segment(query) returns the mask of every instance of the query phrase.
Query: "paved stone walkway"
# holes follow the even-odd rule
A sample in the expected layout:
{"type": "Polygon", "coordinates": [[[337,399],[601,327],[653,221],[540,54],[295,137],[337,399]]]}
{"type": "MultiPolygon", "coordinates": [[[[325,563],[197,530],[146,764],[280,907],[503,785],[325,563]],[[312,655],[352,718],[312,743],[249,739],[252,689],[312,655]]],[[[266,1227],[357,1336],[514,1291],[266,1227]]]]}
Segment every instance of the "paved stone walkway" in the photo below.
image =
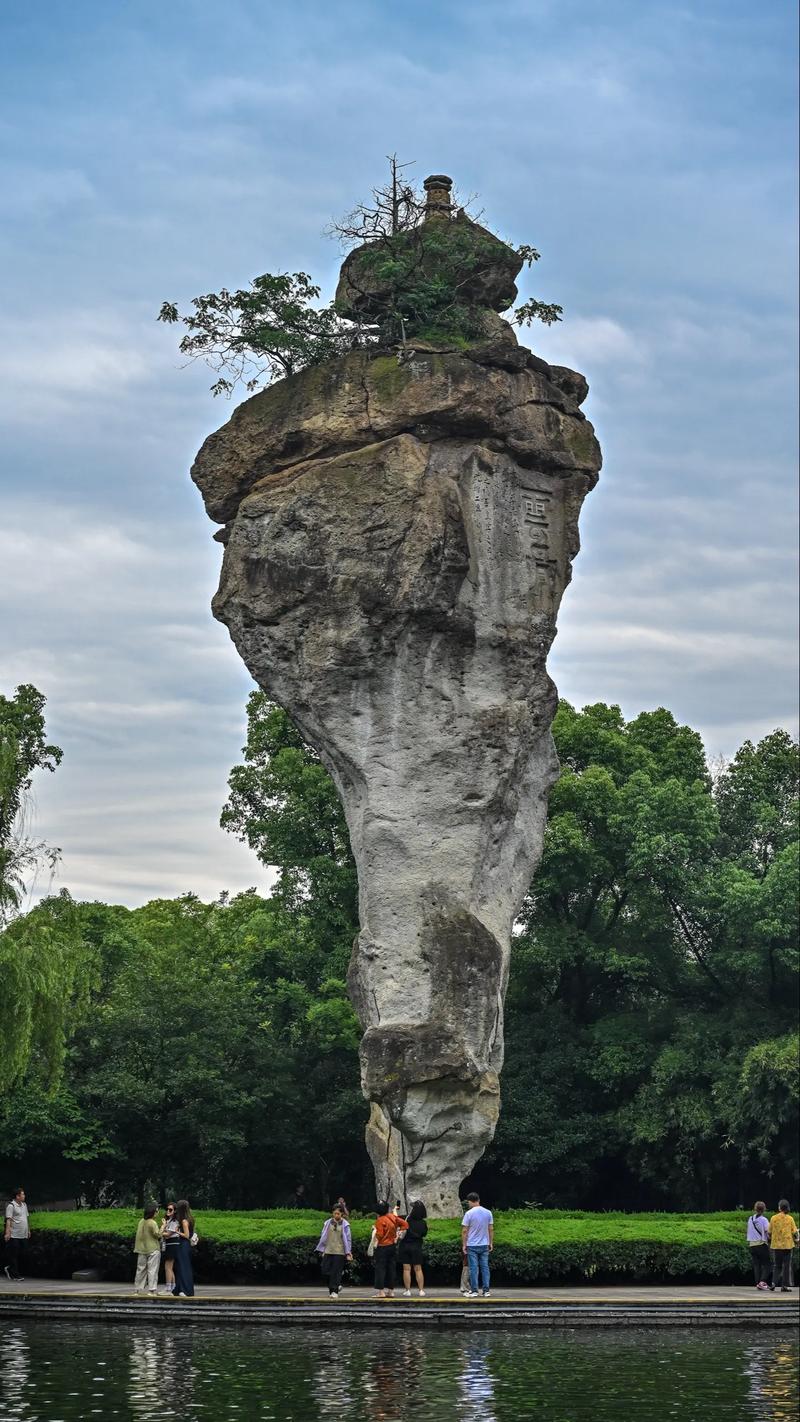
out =
{"type": "Polygon", "coordinates": [[[495,1288],[490,1298],[466,1299],[454,1288],[431,1288],[425,1296],[379,1298],[366,1287],[346,1287],[335,1301],[320,1286],[259,1286],[201,1285],[195,1298],[180,1300],[162,1293],[156,1298],[136,1296],[131,1284],[97,1283],[37,1279],[0,1285],[0,1315],[29,1321],[90,1320],[129,1328],[145,1317],[150,1325],[189,1327],[198,1324],[233,1326],[342,1326],[354,1329],[382,1327],[397,1331],[408,1327],[459,1328],[664,1328],[701,1327],[794,1331],[798,1322],[798,1294],[762,1293],[751,1286],[644,1286],[537,1288],[495,1288]]]}

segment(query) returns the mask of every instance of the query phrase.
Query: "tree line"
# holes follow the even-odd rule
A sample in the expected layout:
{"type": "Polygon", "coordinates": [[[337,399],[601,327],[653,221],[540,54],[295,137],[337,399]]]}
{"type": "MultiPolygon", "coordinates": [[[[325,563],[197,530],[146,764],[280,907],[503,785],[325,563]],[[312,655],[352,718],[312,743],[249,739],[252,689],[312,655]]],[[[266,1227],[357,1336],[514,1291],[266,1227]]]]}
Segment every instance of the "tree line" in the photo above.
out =
{"type": "MultiPolygon", "coordinates": [[[[579,710],[562,701],[553,728],[562,769],[551,795],[544,854],[515,929],[507,1007],[503,1103],[498,1132],[471,1181],[499,1205],[690,1209],[733,1207],[758,1194],[797,1191],[798,1034],[797,1029],[798,746],[784,730],[743,746],[727,766],[709,768],[699,735],[662,708],[625,721],[618,707],[598,704],[579,710]]],[[[250,697],[243,762],[232,770],[222,823],[277,872],[270,895],[247,893],[205,904],[190,894],[132,909],[53,894],[29,912],[12,914],[0,936],[0,1035],[6,1088],[0,1108],[0,1171],[10,1185],[22,1180],[36,1200],[82,1196],[91,1203],[132,1202],[181,1190],[199,1204],[245,1208],[285,1203],[300,1180],[317,1204],[334,1192],[369,1205],[373,1188],[362,1139],[367,1108],[359,1089],[358,1026],[346,995],[345,974],[357,926],[357,881],[341,807],[328,774],[284,713],[258,691],[250,697]]],[[[0,804],[6,807],[0,856],[0,902],[10,865],[10,907],[19,902],[20,849],[14,868],[8,815],[36,766],[56,768],[61,751],[46,743],[42,703],[0,697],[0,804]],[[24,755],[17,750],[26,708],[24,755]]]]}

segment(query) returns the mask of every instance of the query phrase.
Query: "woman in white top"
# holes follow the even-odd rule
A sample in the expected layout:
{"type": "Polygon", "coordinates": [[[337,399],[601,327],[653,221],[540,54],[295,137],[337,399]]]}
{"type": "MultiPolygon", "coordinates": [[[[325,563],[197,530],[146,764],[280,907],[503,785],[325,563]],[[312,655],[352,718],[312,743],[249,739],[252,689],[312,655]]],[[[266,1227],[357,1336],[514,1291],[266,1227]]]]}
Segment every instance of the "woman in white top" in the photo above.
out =
{"type": "Polygon", "coordinates": [[[764,1201],[756,1201],[747,1223],[746,1237],[750,1251],[756,1286],[760,1291],[772,1290],[774,1286],[771,1279],[771,1258],[769,1246],[770,1230],[769,1222],[765,1214],[766,1206],[764,1201]]]}
{"type": "Polygon", "coordinates": [[[175,1202],[168,1202],[166,1206],[165,1215],[161,1228],[161,1233],[163,1245],[165,1276],[165,1288],[167,1293],[173,1294],[175,1286],[175,1261],[179,1247],[178,1243],[179,1225],[176,1214],[175,1202]]]}

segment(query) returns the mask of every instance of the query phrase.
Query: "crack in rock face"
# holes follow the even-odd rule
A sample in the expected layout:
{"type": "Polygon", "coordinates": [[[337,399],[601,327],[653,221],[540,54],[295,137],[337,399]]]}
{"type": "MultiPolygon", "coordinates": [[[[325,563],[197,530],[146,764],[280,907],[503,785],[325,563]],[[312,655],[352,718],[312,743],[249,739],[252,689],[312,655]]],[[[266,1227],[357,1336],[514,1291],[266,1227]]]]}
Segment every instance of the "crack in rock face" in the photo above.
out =
{"type": "Polygon", "coordinates": [[[225,524],[223,569],[213,605],[257,683],[285,708],[332,774],[345,809],[359,880],[360,929],[349,968],[349,992],[362,1026],[361,1083],[372,1108],[366,1135],[380,1199],[424,1200],[432,1216],[457,1213],[460,1186],[493,1136],[499,1113],[504,1004],[513,923],[541,853],[549,789],[558,771],[550,730],[557,694],[545,668],[560,602],[578,546],[577,518],[584,496],[596,481],[602,458],[594,433],[579,408],[587,389],[582,375],[544,363],[519,346],[509,326],[491,313],[485,339],[459,352],[420,343],[401,363],[387,350],[362,350],[293,375],[244,402],[202,448],[191,471],[213,519],[225,524]]]}

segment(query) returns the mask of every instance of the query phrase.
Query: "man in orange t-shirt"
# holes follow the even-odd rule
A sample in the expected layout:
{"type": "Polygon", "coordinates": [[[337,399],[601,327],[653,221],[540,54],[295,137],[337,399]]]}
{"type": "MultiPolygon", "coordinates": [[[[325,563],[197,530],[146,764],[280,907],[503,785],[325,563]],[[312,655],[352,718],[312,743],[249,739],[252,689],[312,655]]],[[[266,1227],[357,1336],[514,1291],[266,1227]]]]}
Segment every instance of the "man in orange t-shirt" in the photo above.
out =
{"type": "Polygon", "coordinates": [[[791,1261],[793,1248],[798,1240],[798,1230],[790,1211],[789,1201],[783,1198],[779,1203],[778,1212],[772,1216],[769,1223],[770,1233],[770,1243],[773,1259],[773,1287],[781,1286],[781,1292],[790,1291],[791,1261]]]}
{"type": "Polygon", "coordinates": [[[396,1265],[396,1244],[399,1230],[407,1230],[408,1222],[389,1208],[388,1202],[379,1202],[377,1209],[377,1216],[375,1226],[375,1247],[374,1256],[375,1278],[375,1289],[378,1297],[393,1297],[396,1265]]]}

